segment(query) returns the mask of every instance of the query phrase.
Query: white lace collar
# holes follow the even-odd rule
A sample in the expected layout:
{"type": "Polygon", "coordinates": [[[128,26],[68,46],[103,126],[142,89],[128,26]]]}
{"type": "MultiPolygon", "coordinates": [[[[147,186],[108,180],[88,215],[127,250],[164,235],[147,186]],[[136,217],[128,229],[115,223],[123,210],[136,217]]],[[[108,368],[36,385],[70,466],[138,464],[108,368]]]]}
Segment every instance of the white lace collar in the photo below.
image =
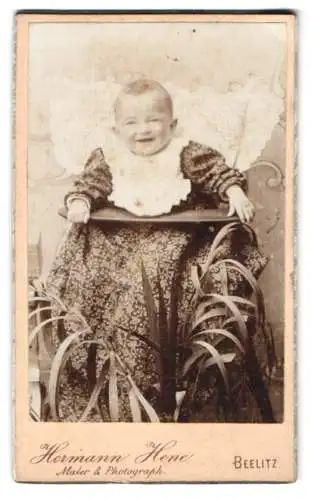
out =
{"type": "Polygon", "coordinates": [[[108,199],[121,208],[125,209],[138,216],[154,216],[169,213],[174,205],[178,205],[181,201],[186,199],[191,189],[191,184],[189,180],[184,178],[180,169],[180,155],[182,148],[189,142],[182,138],[174,138],[164,150],[152,156],[146,157],[137,156],[129,152],[113,135],[103,147],[105,158],[111,170],[113,182],[113,190],[108,199]]]}

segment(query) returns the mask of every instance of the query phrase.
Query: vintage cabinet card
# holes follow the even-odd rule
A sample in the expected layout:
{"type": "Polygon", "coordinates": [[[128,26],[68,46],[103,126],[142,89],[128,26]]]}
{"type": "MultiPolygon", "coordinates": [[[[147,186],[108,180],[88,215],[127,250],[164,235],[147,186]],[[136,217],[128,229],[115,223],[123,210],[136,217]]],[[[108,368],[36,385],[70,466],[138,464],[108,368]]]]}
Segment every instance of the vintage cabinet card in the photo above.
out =
{"type": "Polygon", "coordinates": [[[174,13],[136,14],[26,13],[16,14],[15,107],[14,153],[16,190],[15,213],[16,326],[15,339],[15,455],[14,474],[17,481],[48,482],[280,482],[295,481],[294,429],[293,217],[295,16],[290,13],[178,14],[174,13]]]}

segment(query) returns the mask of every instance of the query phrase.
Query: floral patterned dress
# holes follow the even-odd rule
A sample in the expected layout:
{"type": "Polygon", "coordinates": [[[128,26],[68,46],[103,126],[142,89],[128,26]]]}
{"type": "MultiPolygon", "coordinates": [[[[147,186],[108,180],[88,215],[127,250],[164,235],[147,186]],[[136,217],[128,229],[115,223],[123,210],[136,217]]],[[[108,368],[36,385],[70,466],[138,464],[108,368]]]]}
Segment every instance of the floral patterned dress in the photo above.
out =
{"type": "MultiPolygon", "coordinates": [[[[91,329],[90,338],[110,343],[144,396],[156,407],[155,387],[159,382],[156,354],[153,348],[143,339],[150,338],[148,315],[142,277],[142,263],[156,301],[159,297],[159,283],[163,300],[169,315],[172,311],[172,296],[177,313],[176,326],[177,345],[182,333],[193,290],[190,269],[193,264],[204,263],[215,235],[206,224],[164,224],[117,222],[99,222],[91,219],[87,224],[73,224],[61,244],[47,282],[48,291],[59,298],[69,309],[73,307],[80,311],[91,329]]],[[[226,190],[234,184],[246,189],[246,179],[239,171],[229,168],[221,154],[209,147],[190,141],[180,152],[179,167],[181,177],[189,182],[190,189],[188,195],[172,208],[172,213],[188,209],[216,207],[219,200],[226,201],[226,190]]],[[[108,351],[99,348],[95,355],[89,346],[83,344],[72,357],[65,373],[61,379],[59,397],[59,418],[63,421],[76,421],[85,408],[90,395],[89,380],[91,370],[96,366],[94,377],[98,377],[108,351]]],[[[112,197],[114,182],[113,173],[102,149],[98,148],[91,155],[68,196],[77,195],[87,197],[93,211],[99,208],[113,205],[112,197]]],[[[257,279],[266,264],[266,260],[260,253],[255,243],[250,243],[243,225],[234,237],[228,237],[221,245],[218,258],[234,258],[243,263],[257,279]]],[[[121,379],[118,390],[120,399],[119,417],[120,421],[131,421],[131,415],[128,394],[128,381],[121,379]]],[[[107,391],[103,390],[98,404],[88,417],[88,421],[109,420],[107,391]]],[[[229,294],[245,293],[244,285],[233,272],[228,279],[229,294]]],[[[216,266],[212,276],[211,291],[221,293],[221,274],[216,266]]],[[[179,359],[175,365],[177,389],[181,389],[183,384],[179,359]]],[[[67,322],[62,335],[67,335],[75,331],[74,323],[67,322]]],[[[59,338],[54,338],[56,345],[60,342],[59,338]]],[[[151,186],[149,197],[154,196],[151,186]]]]}

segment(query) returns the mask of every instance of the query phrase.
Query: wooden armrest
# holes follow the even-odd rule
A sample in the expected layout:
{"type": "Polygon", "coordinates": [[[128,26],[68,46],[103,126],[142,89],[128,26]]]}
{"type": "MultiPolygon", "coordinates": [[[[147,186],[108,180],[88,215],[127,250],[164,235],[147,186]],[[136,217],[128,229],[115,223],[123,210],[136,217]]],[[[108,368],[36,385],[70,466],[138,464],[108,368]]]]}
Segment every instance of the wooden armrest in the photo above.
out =
{"type": "MultiPolygon", "coordinates": [[[[229,217],[226,215],[227,211],[223,209],[190,210],[186,210],[182,212],[153,217],[139,216],[134,215],[127,211],[119,208],[107,207],[92,213],[90,219],[95,221],[110,222],[115,221],[115,222],[160,223],[199,223],[203,222],[218,223],[227,223],[239,221],[238,216],[229,217]]],[[[66,218],[67,211],[65,207],[61,207],[58,212],[62,217],[66,218]]]]}

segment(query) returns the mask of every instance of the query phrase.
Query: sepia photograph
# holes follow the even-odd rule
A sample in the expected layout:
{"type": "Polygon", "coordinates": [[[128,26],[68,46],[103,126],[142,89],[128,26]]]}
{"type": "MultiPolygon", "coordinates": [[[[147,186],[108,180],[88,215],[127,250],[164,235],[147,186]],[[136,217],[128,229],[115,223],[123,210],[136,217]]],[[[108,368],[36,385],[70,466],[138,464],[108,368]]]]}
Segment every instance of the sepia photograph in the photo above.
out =
{"type": "Polygon", "coordinates": [[[252,469],[244,478],[292,478],[293,361],[294,356],[291,275],[293,262],[292,217],[294,162],[294,87],[293,36],[294,16],[288,15],[188,15],[28,15],[20,14],[17,32],[16,192],[17,274],[28,303],[20,306],[16,364],[19,443],[29,427],[35,440],[18,453],[29,456],[26,477],[59,480],[89,480],[94,472],[73,471],[56,463],[83,462],[91,454],[98,457],[100,445],[95,428],[106,435],[109,452],[148,448],[155,462],[163,452],[173,472],[159,479],[160,471],[130,473],[112,466],[96,480],[181,480],[180,463],[197,460],[198,468],[192,465],[186,480],[211,478],[241,480],[244,469],[252,469]],[[203,471],[208,448],[217,454],[221,473],[203,471]],[[288,430],[285,463],[280,452],[286,424],[288,430]],[[176,448],[189,446],[191,431],[194,449],[181,456],[176,448]],[[231,451],[226,460],[219,455],[225,442],[231,451]],[[209,443],[201,450],[199,444],[202,435],[209,443]]]}
{"type": "Polygon", "coordinates": [[[284,24],[180,23],[129,23],[120,27],[120,23],[37,23],[29,26],[28,230],[30,417],[40,421],[225,422],[281,422],[283,418],[283,369],[284,167],[285,133],[286,30],[284,24]]]}

